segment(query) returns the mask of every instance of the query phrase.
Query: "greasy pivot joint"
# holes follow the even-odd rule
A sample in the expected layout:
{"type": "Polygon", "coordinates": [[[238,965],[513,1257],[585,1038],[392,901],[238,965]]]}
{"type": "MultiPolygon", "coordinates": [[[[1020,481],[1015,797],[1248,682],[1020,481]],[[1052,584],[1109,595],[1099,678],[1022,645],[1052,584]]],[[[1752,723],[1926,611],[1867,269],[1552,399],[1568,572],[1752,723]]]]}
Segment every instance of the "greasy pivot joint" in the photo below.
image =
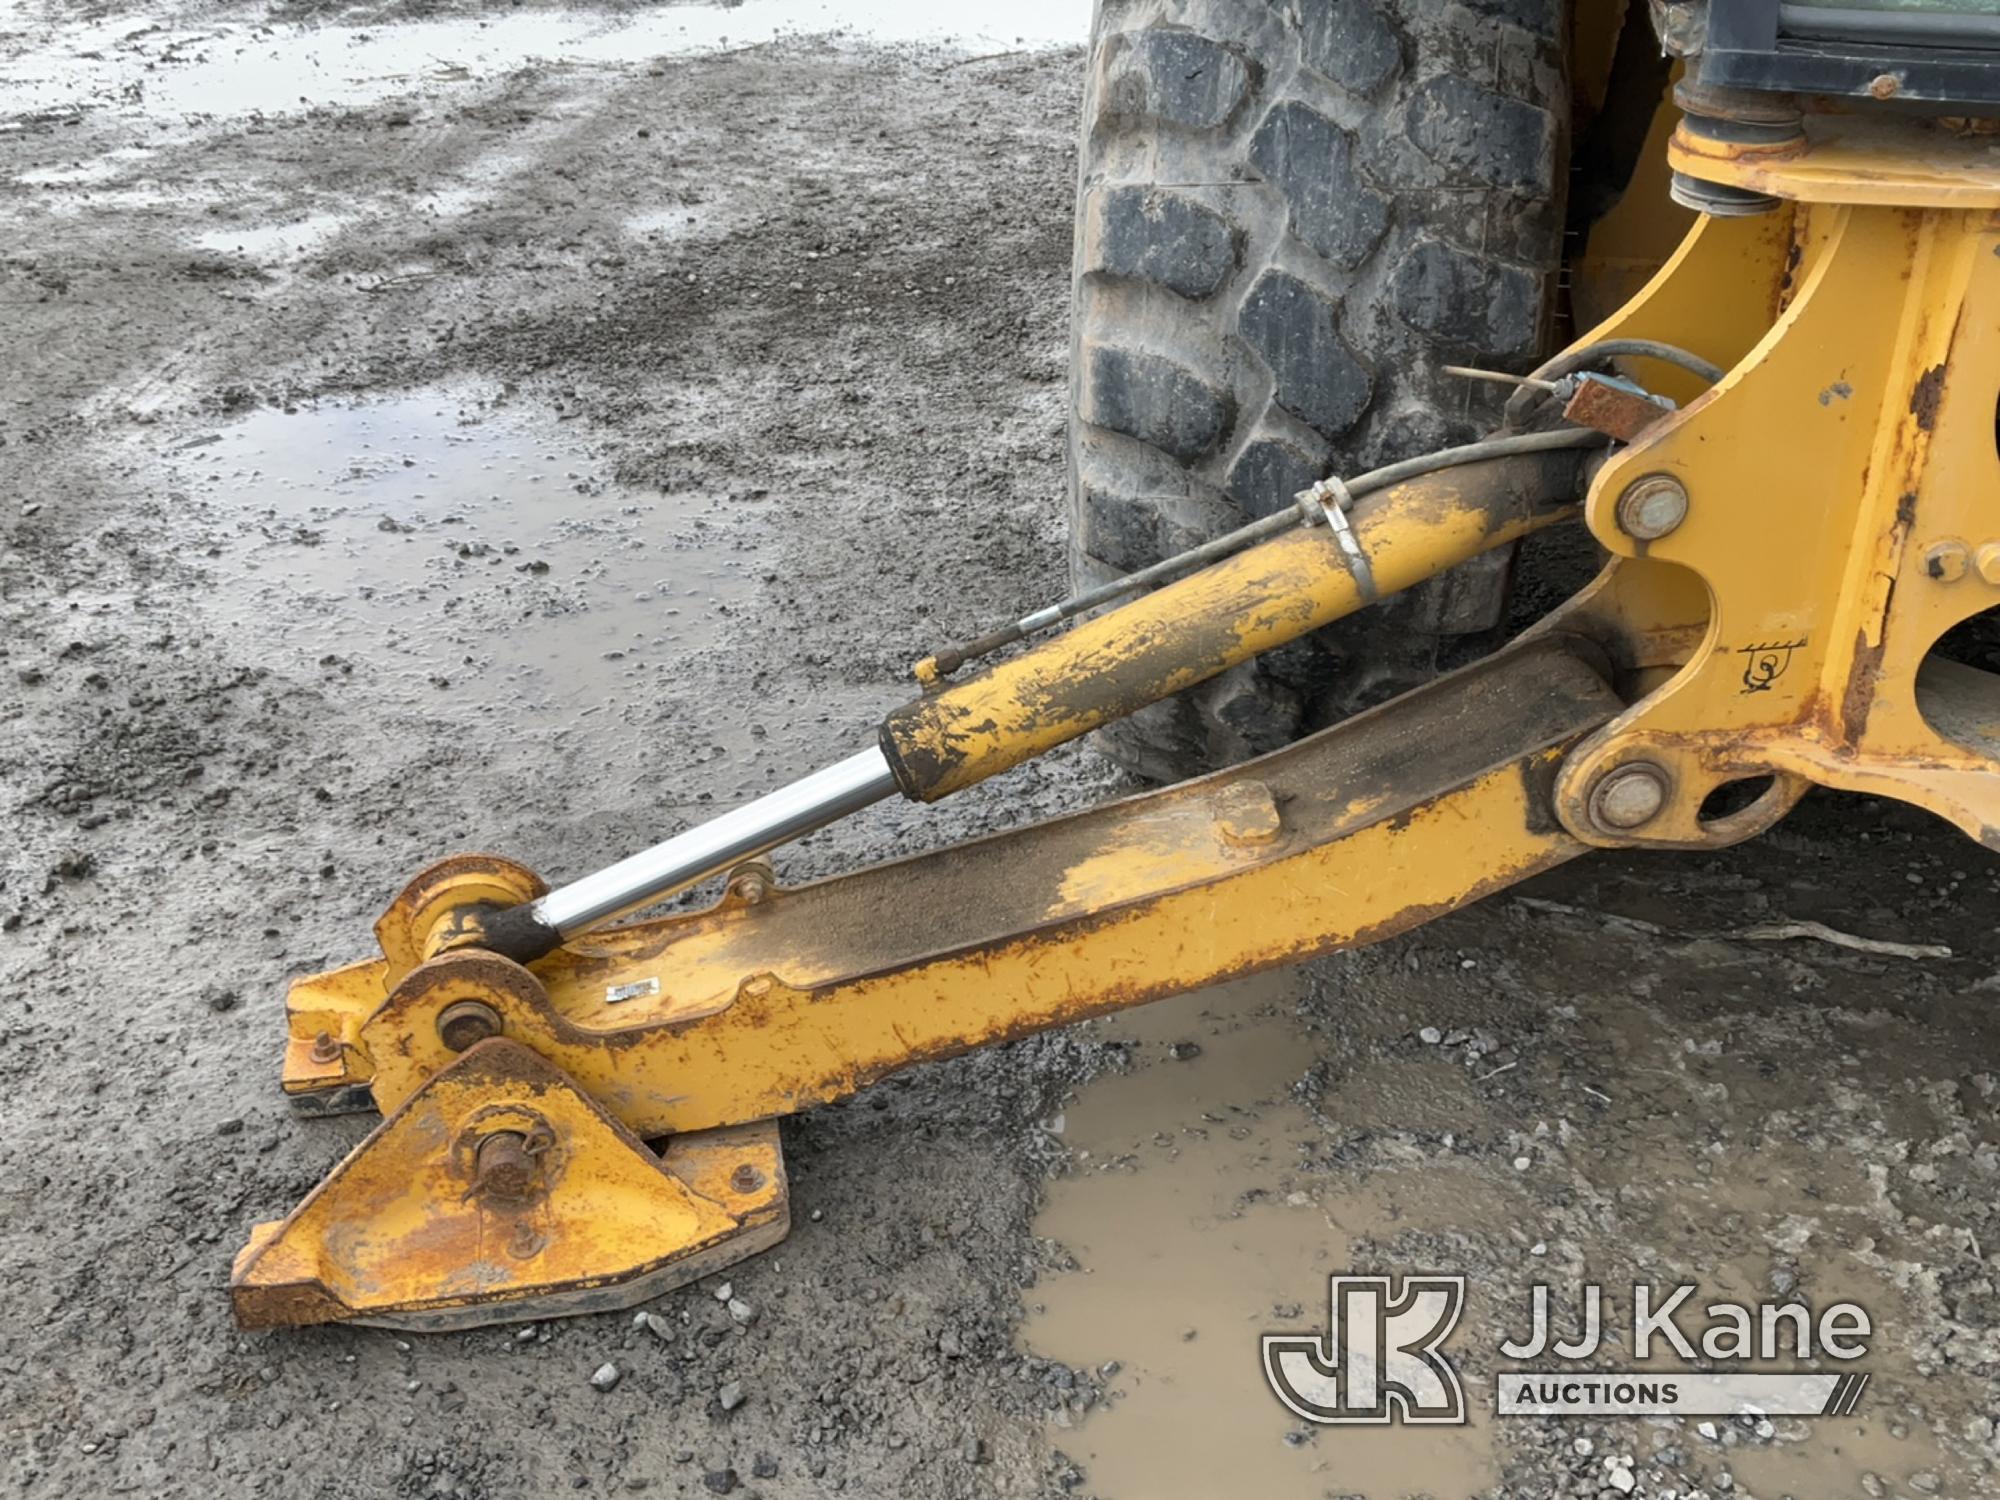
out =
{"type": "Polygon", "coordinates": [[[478,1042],[500,1034],[503,1028],[502,1018],[492,1006],[478,1000],[463,1000],[448,1005],[440,1012],[437,1022],[438,1036],[448,1049],[455,1053],[464,1052],[478,1042]]]}
{"type": "Polygon", "coordinates": [[[517,1130],[498,1130],[481,1137],[474,1148],[474,1177],[471,1193],[502,1202],[525,1203],[535,1195],[541,1181],[541,1158],[554,1140],[544,1129],[534,1137],[517,1130]]]}

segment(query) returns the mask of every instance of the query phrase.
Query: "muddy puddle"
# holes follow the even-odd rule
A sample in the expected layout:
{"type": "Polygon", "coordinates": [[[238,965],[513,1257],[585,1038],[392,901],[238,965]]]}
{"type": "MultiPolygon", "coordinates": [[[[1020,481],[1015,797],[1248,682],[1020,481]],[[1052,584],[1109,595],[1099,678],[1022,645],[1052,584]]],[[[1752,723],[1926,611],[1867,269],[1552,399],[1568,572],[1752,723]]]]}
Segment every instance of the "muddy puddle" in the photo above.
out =
{"type": "Polygon", "coordinates": [[[1097,1023],[1103,1036],[1131,1042],[1132,1070],[1093,1082],[1066,1110],[1061,1125],[1077,1169],[1053,1185],[1035,1230],[1073,1254],[1078,1269],[1044,1279],[1031,1291],[1022,1342],[1034,1352],[1078,1366],[1115,1365],[1108,1402],[1053,1438],[1085,1466],[1092,1491],[1113,1500],[1155,1500],[1214,1495],[1464,1499],[1497,1482],[1499,1470],[1481,1392],[1469,1388],[1474,1420],[1463,1428],[1311,1429],[1282,1409],[1260,1374],[1260,1335],[1324,1321],[1328,1275],[1369,1267],[1380,1258],[1357,1246],[1426,1222],[1447,1227],[1494,1206],[1479,1182],[1381,1173],[1363,1191],[1339,1194],[1298,1166],[1319,1132],[1290,1090],[1316,1054],[1292,1016],[1298,978],[1281,974],[1196,993],[1097,1023]]]}
{"type": "MultiPolygon", "coordinates": [[[[1850,1300],[1867,1309],[1878,1330],[1863,1363],[1870,1383],[1853,1415],[1839,1418],[1775,1418],[1768,1441],[1743,1441],[1743,1430],[1727,1435],[1728,1421],[1712,1420],[1709,1431],[1724,1434],[1721,1448],[1738,1491],[1765,1500],[1810,1500],[1843,1495],[1937,1497],[1967,1500],[1995,1493],[1993,1486],[1961,1453],[1941,1442],[1926,1411],[1940,1389],[1915,1363],[1911,1305],[1875,1262],[1876,1242],[1866,1234],[1815,1236],[1811,1255],[1802,1258],[1802,1271],[1822,1301],[1850,1300]]],[[[1769,1282],[1766,1258],[1754,1256],[1723,1261],[1700,1272],[1703,1289],[1733,1302],[1754,1302],[1769,1282]]],[[[1750,1193],[1721,1194],[1715,1208],[1727,1213],[1747,1199],[1757,1202],[1751,1212],[1779,1213],[1782,1205],[1819,1207],[1803,1196],[1773,1199],[1762,1182],[1750,1193]]],[[[1796,1360],[1781,1358],[1767,1366],[1774,1369],[1806,1368],[1796,1360]]],[[[1697,1428],[1698,1446],[1716,1450],[1718,1444],[1697,1428]]],[[[1822,1360],[1816,1369],[1840,1368],[1822,1360]]]]}
{"type": "Polygon", "coordinates": [[[1993,1494],[1990,1483],[1944,1453],[1933,1433],[1878,1412],[1870,1417],[1782,1423],[1777,1440],[1768,1446],[1737,1448],[1729,1461],[1737,1490],[1771,1500],[1787,1496],[1802,1500],[1851,1495],[1946,1496],[1972,1500],[1993,1494]]]}
{"type": "MultiPolygon", "coordinates": [[[[170,504],[197,523],[207,545],[200,563],[216,580],[203,608],[216,626],[240,637],[254,656],[310,675],[361,673],[386,714],[413,703],[422,711],[504,721],[508,741],[592,724],[643,724],[661,702],[708,689],[737,625],[759,600],[758,545],[765,535],[762,497],[698,489],[646,494],[619,487],[579,433],[545,413],[513,408],[491,388],[426,389],[359,405],[326,404],[290,411],[268,408],[152,451],[170,504]]],[[[715,714],[679,757],[696,763],[730,754],[743,764],[742,791],[762,790],[760,726],[737,715],[715,714]]]]}
{"type": "Polygon", "coordinates": [[[350,215],[323,213],[309,215],[293,221],[227,227],[206,231],[196,236],[194,242],[199,248],[221,254],[239,256],[250,262],[266,264],[294,260],[332,237],[352,221],[350,215]]]}
{"type": "Polygon", "coordinates": [[[737,4],[683,4],[618,13],[562,8],[379,25],[162,25],[131,16],[57,26],[35,49],[0,63],[0,115],[89,109],[160,118],[274,115],[315,107],[355,107],[406,94],[497,79],[530,64],[610,66],[752,46],[786,38],[824,36],[873,45],[930,44],[981,50],[1080,44],[1088,34],[1090,0],[1023,0],[944,8],[923,0],[744,0],[737,4]]]}
{"type": "MultiPolygon", "coordinates": [[[[1620,1141],[1619,1180],[1654,1185],[1675,1206],[1665,1221],[1601,1239],[1539,1198],[1521,1158],[1328,1173],[1324,1131],[1292,1093],[1323,1048],[1294,1018],[1298,979],[1273,976],[1172,1000],[1097,1023],[1100,1036],[1129,1044],[1130,1069],[1092,1081],[1053,1122],[1073,1154],[1073,1172],[1053,1184],[1034,1229],[1075,1261],[1029,1290],[1021,1340],[1028,1351],[1102,1373],[1109,1397],[1094,1408],[1076,1399],[1054,1416],[1051,1440],[1085,1467],[1091,1491],[1110,1500],[1158,1500],[1225,1495],[1463,1500],[1519,1478],[1523,1442],[1537,1446],[1530,1480],[1560,1489],[1559,1473],[1602,1479],[1607,1455],[1627,1454],[1648,1477],[1646,1492],[1717,1485],[1760,1499],[1906,1495],[1974,1496],[1993,1492],[1953,1443],[1930,1430],[1938,1388],[1914,1358],[1911,1306],[1896,1284],[1899,1248],[1864,1232],[1868,1184],[1845,1160],[1774,1150],[1712,1178],[1693,1171],[1670,1132],[1620,1141]],[[1784,1265],[1811,1299],[1860,1301],[1880,1327],[1866,1362],[1872,1384],[1858,1411],[1844,1418],[1610,1420],[1493,1418],[1494,1349],[1520,1322],[1531,1282],[1571,1286],[1584,1270],[1609,1285],[1697,1280],[1704,1297],[1755,1303],[1784,1265]],[[1420,1268],[1469,1275],[1475,1288],[1454,1345],[1472,1417],[1466,1427],[1313,1427],[1294,1420],[1267,1389],[1258,1359],[1261,1333],[1323,1331],[1330,1273],[1399,1274],[1420,1268]]],[[[1440,1051],[1408,1061],[1372,1060],[1319,1099],[1327,1114],[1381,1136],[1415,1119],[1450,1119],[1476,1137],[1498,1124],[1440,1051]]],[[[1632,1360],[1612,1326],[1599,1367],[1676,1368],[1670,1358],[1632,1360]]]]}

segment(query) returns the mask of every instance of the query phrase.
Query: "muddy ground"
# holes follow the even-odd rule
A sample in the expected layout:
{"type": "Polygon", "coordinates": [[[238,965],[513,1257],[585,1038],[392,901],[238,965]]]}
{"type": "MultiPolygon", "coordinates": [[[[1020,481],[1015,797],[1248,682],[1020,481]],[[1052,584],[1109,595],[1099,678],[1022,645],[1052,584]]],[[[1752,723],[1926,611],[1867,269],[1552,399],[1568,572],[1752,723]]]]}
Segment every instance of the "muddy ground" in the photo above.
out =
{"type": "MultiPolygon", "coordinates": [[[[1034,17],[1034,36],[724,38],[731,16],[667,7],[603,15],[408,4],[369,14],[304,4],[169,12],[108,5],[14,9],[0,25],[0,792],[9,822],[0,895],[0,1364],[6,1477],[21,1494],[522,1496],[556,1492],[1431,1496],[1992,1494],[2000,1083],[1993,858],[1914,812],[1818,797],[1761,843],[1709,859],[1597,857],[1378,950],[917,1071],[786,1126],[797,1226],[784,1246],[726,1277],[758,1315],[740,1327],[704,1285],[659,1299],[667,1340],[616,1315],[457,1335],[235,1332],[223,1286],[248,1224],[283,1213],[364,1132],[364,1118],[295,1123],[274,1089],[286,977],[362,955],[373,914],[411,871],[449,849],[492,847],[567,876],[861,745],[921,648],[1009,617],[1058,589],[1067,259],[1078,16],[1034,17]],[[1491,1419],[1479,1405],[1527,1284],[1584,1277],[1863,1302],[1877,1318],[1870,1394],[1855,1417],[1775,1424],[1491,1419]],[[1255,1334],[1312,1323],[1329,1269],[1457,1271],[1483,1289],[1460,1342],[1476,1420],[1451,1438],[1298,1429],[1260,1386],[1255,1334]],[[1946,960],[1717,936],[1780,917],[1954,950],[1946,960]]],[[[793,879],[1058,811],[1127,786],[1084,747],[930,812],[880,808],[783,856],[793,879]]]]}

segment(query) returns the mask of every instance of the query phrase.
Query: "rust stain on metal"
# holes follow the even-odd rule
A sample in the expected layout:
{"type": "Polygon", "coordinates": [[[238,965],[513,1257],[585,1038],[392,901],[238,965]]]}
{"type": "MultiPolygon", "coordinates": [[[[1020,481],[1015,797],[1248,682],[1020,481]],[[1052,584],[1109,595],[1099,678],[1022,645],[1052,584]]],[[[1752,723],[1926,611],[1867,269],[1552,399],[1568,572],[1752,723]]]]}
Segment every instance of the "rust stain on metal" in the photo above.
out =
{"type": "Polygon", "coordinates": [[[1563,756],[1562,752],[1553,750],[1538,757],[1529,757],[1520,762],[1527,830],[1532,835],[1550,835],[1560,831],[1562,824],[1556,806],[1557,783],[1563,756]]]}
{"type": "Polygon", "coordinates": [[[237,1325],[247,1331],[320,1325],[344,1320],[350,1313],[321,1283],[313,1282],[236,1292],[232,1303],[237,1325]]]}
{"type": "Polygon", "coordinates": [[[1919,428],[1927,433],[1934,429],[1943,395],[1947,365],[1942,362],[1926,370],[1916,381],[1908,407],[1919,428]]]}
{"type": "Polygon", "coordinates": [[[1886,635],[1871,644],[1866,628],[1857,632],[1851,671],[1843,690],[1840,713],[1842,734],[1849,743],[1859,740],[1865,730],[1877,695],[1877,689],[1886,642],[1886,635]]]}
{"type": "Polygon", "coordinates": [[[1656,402],[1605,381],[1586,379],[1564,406],[1564,415],[1568,420],[1626,442],[1631,442],[1671,412],[1656,402]]]}
{"type": "MultiPolygon", "coordinates": [[[[1326,530],[1285,531],[950,688],[925,695],[891,713],[882,727],[882,748],[906,796],[931,802],[1314,630],[1368,603],[1368,595],[1326,530]]],[[[1407,588],[1466,558],[1563,517],[1575,504],[1581,458],[1574,450],[1487,460],[1420,477],[1369,496],[1352,512],[1352,527],[1383,593],[1407,588]]]]}
{"type": "Polygon", "coordinates": [[[490,1038],[435,1074],[282,1222],[258,1226],[232,1269],[231,1294],[243,1326],[262,1327],[373,1318],[477,1324],[524,1300],[611,1306],[645,1293],[665,1266],[698,1275],[723,1263],[715,1254],[740,1245],[729,1258],[765,1247],[784,1231],[786,1194],[774,1126],[679,1138],[657,1156],[568,1075],[516,1042],[490,1038]],[[757,1181],[728,1208],[701,1185],[722,1161],[754,1171],[757,1181]]]}
{"type": "MultiPolygon", "coordinates": [[[[1201,985],[1221,984],[1341,951],[1376,944],[1453,913],[1589,851],[1587,845],[1556,836],[1533,858],[1473,882],[1449,899],[1405,905],[1392,916],[1345,933],[1304,936],[1245,960],[1204,967],[1201,985]]],[[[831,1100],[864,1088],[917,1063],[946,1060],[985,1046],[1022,1039],[1058,1025],[1103,1015],[1166,997],[1185,989],[1185,981],[1168,977],[1106,982],[1092,988],[1088,998],[1067,1007],[1055,1021],[1033,1015],[972,1037],[939,1038],[916,1044],[892,1060],[867,1064],[844,1075],[832,1089],[822,1075],[798,1080],[798,1093],[804,1098],[831,1100]]],[[[1128,913],[1109,913],[1023,938],[1024,946],[1058,951],[1069,949],[1095,931],[1125,918],[1128,913]]]]}
{"type": "Polygon", "coordinates": [[[1782,271],[1778,281],[1772,315],[1774,321],[1790,303],[1796,284],[1798,270],[1804,259],[1804,247],[1795,236],[1787,249],[1782,271]]]}
{"type": "MultiPolygon", "coordinates": [[[[845,898],[799,918],[824,941],[850,917],[864,918],[811,978],[809,964],[796,984],[686,1021],[658,1016],[636,1037],[658,1045],[660,1067],[670,1045],[708,1030],[733,1048],[757,1036],[791,1037],[803,1008],[855,1006],[855,1036],[833,1055],[788,1045],[764,1058],[757,1085],[683,1100],[660,1100],[656,1085],[606,1102],[639,1109],[638,1128],[701,1128],[728,1121],[748,1097],[763,1114],[841,1095],[916,1060],[941,1056],[1348,943],[1373,930],[1372,914],[1346,930],[1312,907],[1285,914],[1278,933],[1193,954],[1114,958],[1133,936],[1172,920],[1172,903],[1202,891],[1211,915],[1253,898],[1234,882],[1303,859],[1309,863],[1352,835],[1380,839],[1402,826],[1434,848],[1456,849],[1458,821],[1479,814],[1508,781],[1497,745],[1527,741],[1542,756],[1620,707],[1593,665],[1558,639],[1523,646],[1526,661],[1499,659],[1208,783],[1198,783],[831,883],[845,898]],[[1138,857],[1118,876],[1110,866],[1084,907],[1043,910],[1049,883],[1106,850],[1131,849],[1160,815],[1184,803],[1204,831],[1232,776],[1257,780],[1288,807],[1289,836],[1256,850],[1189,850],[1168,868],[1138,857]],[[872,1037],[866,1010],[875,991],[905,990],[912,974],[942,993],[972,983],[985,998],[1029,975],[1073,974],[1071,983],[1012,1012],[981,1003],[977,1015],[912,1014],[872,1037]],[[1457,813],[1410,811],[1455,786],[1474,798],[1457,813]],[[1450,746],[1426,761],[1417,748],[1450,746]]],[[[1573,844],[1559,829],[1521,839],[1540,813],[1518,812],[1497,844],[1529,848],[1538,859],[1548,843],[1573,844]]],[[[603,1089],[608,1077],[594,1059],[565,1055],[564,1065],[603,1089]]],[[[770,929],[745,956],[784,949],[787,932],[770,929]]],[[[1515,866],[1496,851],[1467,880],[1515,866]]],[[[596,1050],[599,1033],[580,1027],[564,1035],[596,1050]]],[[[1432,899],[1428,891],[1407,901],[1421,912],[1432,899]]],[[[811,904],[814,888],[804,887],[791,900],[811,904]]],[[[1233,931],[1257,925],[1217,916],[1233,931]]],[[[1440,866],[1423,856],[1416,865],[1434,875],[1440,866]]]]}

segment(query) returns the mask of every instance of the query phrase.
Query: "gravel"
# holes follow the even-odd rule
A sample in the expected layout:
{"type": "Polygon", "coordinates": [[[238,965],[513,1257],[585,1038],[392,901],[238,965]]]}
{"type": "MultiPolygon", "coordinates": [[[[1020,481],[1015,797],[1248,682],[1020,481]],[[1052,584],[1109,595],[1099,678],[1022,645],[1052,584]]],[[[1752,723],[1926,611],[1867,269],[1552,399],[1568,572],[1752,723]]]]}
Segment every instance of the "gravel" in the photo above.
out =
{"type": "MultiPolygon", "coordinates": [[[[741,1483],[767,1497],[1087,1494],[1094,1414],[1074,1419],[1075,1369],[1015,1344],[1024,1296],[1064,1262],[1034,1224],[1073,1092],[1124,1058],[1089,1027],[941,1062],[786,1124],[792,1237],[721,1283],[629,1312],[416,1338],[356,1327],[244,1336],[221,1289],[249,1225],[286,1212],[367,1129],[367,1119],[291,1120],[273,1088],[287,979],[367,955],[373,917],[414,870],[456,848],[497,847],[567,877],[865,743],[915,657],[1062,592],[1061,456],[1077,52],[964,55],[791,41],[705,58],[525,67],[477,88],[426,74],[390,103],[169,119],[140,101],[0,121],[9,355],[0,397],[1,609],[0,779],[10,830],[0,861],[0,1037],[8,1433],[0,1475],[19,1494],[522,1496],[741,1483]],[[222,227],[296,230],[321,213],[337,224],[298,252],[215,252],[199,242],[222,227]],[[532,464],[573,514],[479,509],[511,465],[532,464]],[[375,463],[413,461],[394,508],[324,464],[375,463]]],[[[1882,1327],[1862,1419],[1898,1445],[1880,1492],[1991,1493],[2000,1360],[1988,1248],[2000,1242],[1999,1182],[1994,861],[1942,823],[1865,799],[1814,797],[1768,838],[1709,857],[1594,855],[1537,883],[1558,914],[1504,898],[1310,972],[1296,1088],[1315,1127],[1255,1191],[1337,1208],[1381,1174],[1461,1169],[1501,1203],[1356,1242],[1358,1264],[1451,1268],[1516,1311],[1522,1284],[1741,1266],[1751,1285],[1866,1300],[1882,1327]],[[1783,918],[1955,949],[1937,963],[1688,936],[1783,918]],[[1607,913],[1657,924],[1643,939],[1604,924],[1607,913]]],[[[1860,1465],[1811,1442],[1721,1443],[1712,1424],[1681,1429],[1686,1479],[1642,1458],[1617,1471],[1573,1449],[1575,1426],[1522,1420],[1495,1431],[1495,1468],[1510,1500],[1597,1494],[1627,1471],[1639,1493],[1865,1494],[1860,1465]],[[1792,1454],[1831,1465],[1827,1483],[1784,1482],[1792,1454]]],[[[997,829],[1130,789],[1083,747],[931,810],[887,805],[783,855],[788,883],[997,829]]],[[[255,25],[331,47],[339,21],[288,32],[301,9],[110,7],[92,25],[187,27],[186,54],[230,54],[255,25]]],[[[18,60],[71,24],[53,7],[10,18],[3,46],[18,60]]],[[[1205,1327],[1194,1350],[1255,1369],[1244,1329],[1205,1327]]],[[[1598,1452],[1652,1453],[1642,1424],[1592,1423],[1598,1452]]],[[[1462,1333],[1472,1387],[1499,1335],[1490,1308],[1462,1333]]],[[[428,0],[366,9],[469,19],[474,7],[428,0]]],[[[1073,1357],[1091,1371],[1129,1354],[1109,1346],[1073,1357]]]]}

